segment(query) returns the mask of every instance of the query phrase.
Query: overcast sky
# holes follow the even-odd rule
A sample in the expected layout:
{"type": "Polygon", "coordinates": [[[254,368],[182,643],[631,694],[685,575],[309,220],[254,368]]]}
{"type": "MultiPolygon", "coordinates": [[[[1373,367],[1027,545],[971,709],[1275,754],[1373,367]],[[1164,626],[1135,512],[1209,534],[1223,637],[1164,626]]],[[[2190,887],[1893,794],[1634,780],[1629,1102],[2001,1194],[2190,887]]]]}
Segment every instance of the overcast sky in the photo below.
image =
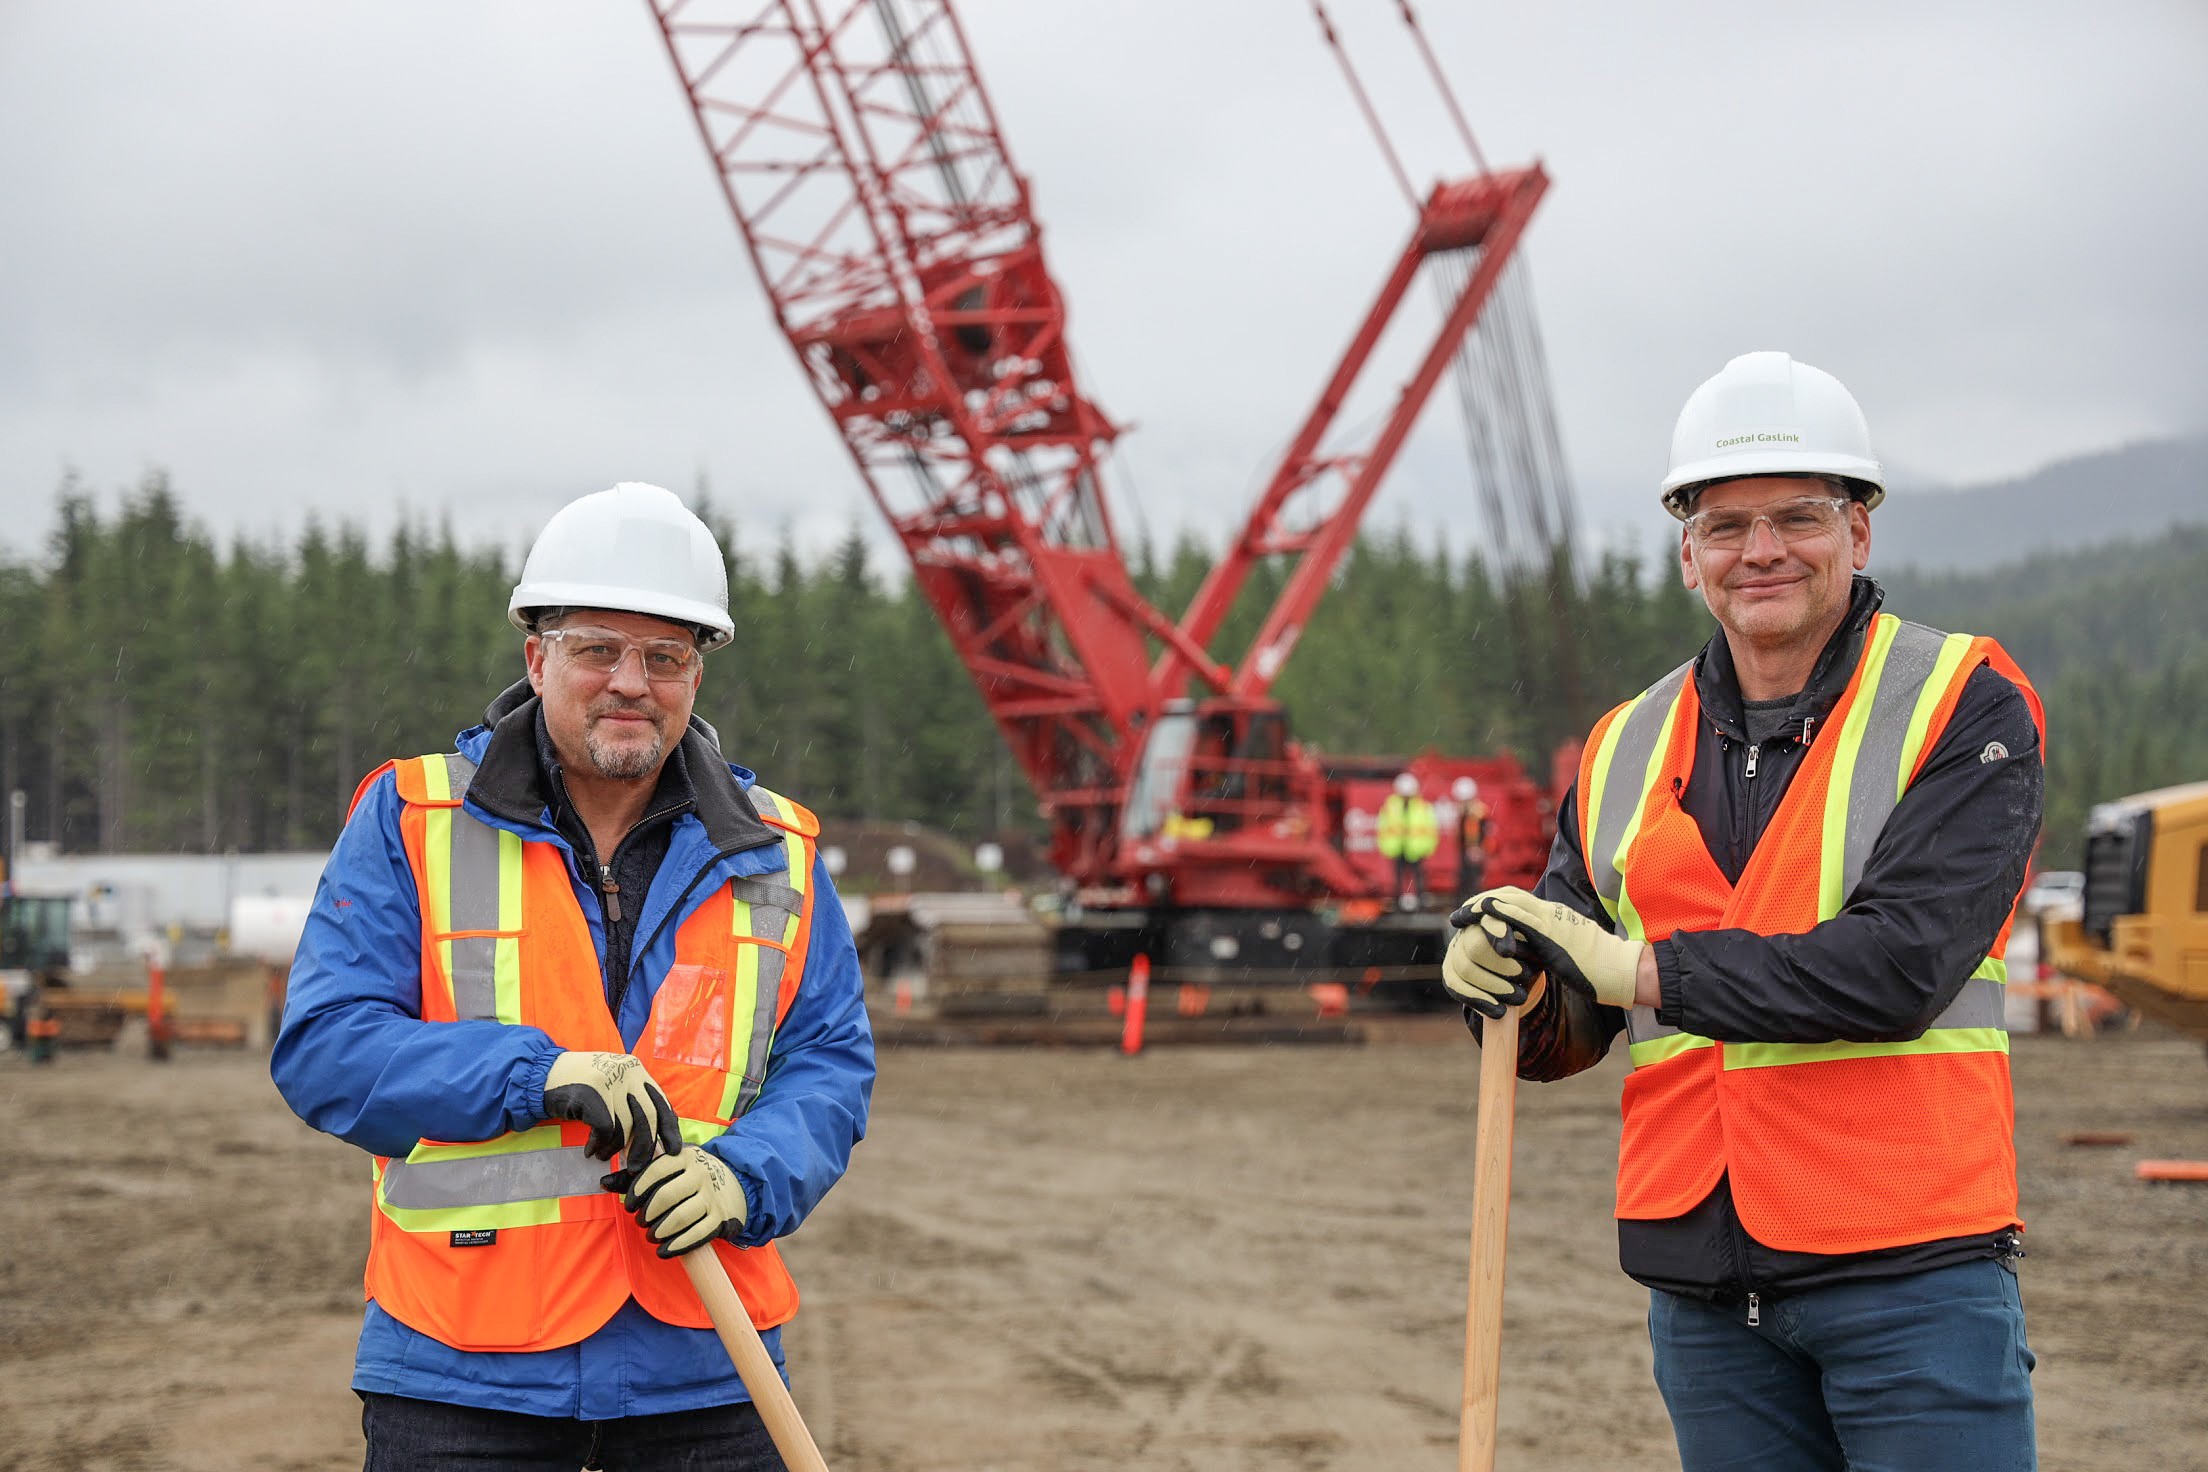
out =
{"type": "MultiPolygon", "coordinates": [[[[755,546],[788,532],[810,550],[875,519],[833,431],[772,324],[645,6],[635,0],[390,0],[353,4],[0,1],[0,543],[37,546],[66,466],[104,494],[165,466],[192,514],[221,534],[291,535],[310,511],[385,528],[403,508],[517,548],[563,499],[626,478],[691,489],[702,472],[755,546]]],[[[1974,483],[2126,440],[2208,428],[2208,8],[2197,0],[1789,5],[1693,0],[1662,6],[1426,0],[1420,9],[1491,160],[1542,159],[1555,182],[1526,242],[1566,446],[1590,527],[1619,536],[1649,532],[1672,418],[1691,387],[1737,351],[1779,347],[1841,375],[1865,405],[1881,455],[1914,483],[1974,483]]],[[[1407,234],[1410,218],[1300,0],[963,0],[961,14],[1019,165],[1031,177],[1089,393],[1125,424],[1112,490],[1123,530],[1227,532],[1306,407],[1407,234]]],[[[1418,178],[1465,170],[1387,0],[1331,2],[1418,178]]],[[[1444,390],[1372,517],[1476,538],[1459,423],[1444,390]]]]}

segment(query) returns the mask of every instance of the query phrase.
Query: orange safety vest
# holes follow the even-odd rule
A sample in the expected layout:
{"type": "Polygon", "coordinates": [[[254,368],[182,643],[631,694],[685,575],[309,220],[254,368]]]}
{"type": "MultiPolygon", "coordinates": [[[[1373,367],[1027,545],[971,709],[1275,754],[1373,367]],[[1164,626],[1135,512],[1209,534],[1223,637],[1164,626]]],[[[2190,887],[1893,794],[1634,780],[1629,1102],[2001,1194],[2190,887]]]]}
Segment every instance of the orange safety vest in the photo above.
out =
{"type": "MultiPolygon", "coordinates": [[[[552,1122],[472,1144],[421,1140],[403,1161],[377,1157],[366,1294],[402,1323],[462,1351],[532,1351],[574,1344],[598,1330],[632,1297],[656,1319],[685,1328],[712,1325],[681,1264],[661,1259],[615,1195],[598,1186],[610,1166],[583,1153],[589,1131],[578,1123],[552,1122]]],[[[403,842],[422,903],[421,1013],[427,1023],[484,1022],[538,1027],[566,1050],[629,1052],[606,1006],[600,963],[560,849],[478,820],[461,805],[475,764],[455,753],[395,762],[403,842]]],[[[752,803],[787,846],[787,873],[729,880],[694,910],[676,930],[674,958],[635,1050],[680,1116],[683,1139],[698,1144],[720,1135],[758,1099],[775,1032],[802,983],[812,914],[811,870],[819,823],[807,809],[754,785],[752,803]]],[[[758,1329],[780,1325],[796,1314],[798,1293],[774,1245],[748,1248],[713,1243],[758,1329]]]]}
{"type": "MultiPolygon", "coordinates": [[[[1633,1070],[1625,1082],[1616,1213],[1622,1219],[1670,1219],[1693,1209],[1728,1173],[1740,1220],[1757,1241],[1781,1250],[1845,1254],[1997,1230],[2018,1222],[2013,1111],[2003,1004],[2008,923],[1956,998],[1920,1037],[1874,1042],[1718,1042],[1659,1024],[1654,1008],[1629,1008],[1626,1027],[1633,1070]]],[[[1988,663],[2020,688],[2044,736],[2041,704],[2022,672],[1992,639],[1948,635],[1881,614],[1872,623],[1848,688],[1823,723],[1736,884],[1727,881],[1679,799],[1703,728],[1691,661],[1604,717],[1591,733],[1577,791],[1587,869],[1619,933],[1639,941],[1727,927],[1768,935],[1803,933],[1842,911],[1888,818],[1938,740],[1972,671],[1988,663]]]]}

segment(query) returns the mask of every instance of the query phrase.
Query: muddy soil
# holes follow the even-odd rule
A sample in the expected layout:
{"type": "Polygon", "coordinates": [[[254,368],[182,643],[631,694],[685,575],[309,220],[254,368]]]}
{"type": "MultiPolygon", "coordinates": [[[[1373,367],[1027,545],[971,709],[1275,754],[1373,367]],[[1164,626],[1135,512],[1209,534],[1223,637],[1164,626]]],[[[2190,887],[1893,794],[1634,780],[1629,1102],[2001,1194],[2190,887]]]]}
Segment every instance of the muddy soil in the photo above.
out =
{"type": "MultiPolygon", "coordinates": [[[[799,1400],[838,1472],[1443,1469],[1455,1465],[1476,1050],[1444,1032],[1364,1047],[1157,1050],[1134,1062],[1103,1052],[897,1049],[885,1052],[872,1133],[849,1176],[789,1249],[806,1303],[788,1338],[799,1400]]],[[[366,1160],[290,1117],[253,1056],[190,1052],[165,1067],[122,1056],[69,1055],[47,1068],[0,1056],[0,1114],[15,1124],[0,1200],[0,1443],[23,1468],[314,1469],[359,1465],[358,1405],[347,1388],[366,1235],[366,1160]]],[[[2147,1186],[2132,1178],[2139,1158],[2208,1158],[2208,1069],[2198,1045],[2145,1030],[2084,1041],[2019,1037],[2014,1058],[2030,1254],[2024,1270],[2045,1466],[2076,1471],[2208,1466],[2208,1187],[2147,1186]],[[2127,1147],[2065,1146],[2077,1130],[2129,1131],[2127,1147]]],[[[1513,1470],[1677,1466],[1648,1365],[1642,1293],[1617,1273],[1609,1201],[1619,1064],[1521,1094],[1506,1324],[1501,1467],[1513,1470]]]]}

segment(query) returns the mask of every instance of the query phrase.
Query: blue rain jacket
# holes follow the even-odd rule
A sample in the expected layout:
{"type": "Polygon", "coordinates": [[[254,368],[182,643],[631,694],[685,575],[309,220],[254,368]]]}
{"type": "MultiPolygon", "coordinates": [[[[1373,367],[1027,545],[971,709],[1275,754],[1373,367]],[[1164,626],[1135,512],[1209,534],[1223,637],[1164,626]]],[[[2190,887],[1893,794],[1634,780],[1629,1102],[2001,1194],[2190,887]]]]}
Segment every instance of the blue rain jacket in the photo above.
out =
{"type": "MultiPolygon", "coordinates": [[[[342,833],[325,869],[291,970],[284,1016],[270,1066],[278,1090],[305,1122],[374,1154],[401,1158],[421,1139],[479,1140],[541,1124],[545,1075],[560,1049],[541,1029],[481,1021],[426,1023],[420,1019],[419,900],[401,840],[395,775],[386,771],[371,784],[342,833]]],[[[740,1122],[707,1146],[735,1171],[748,1203],[741,1245],[758,1245],[793,1232],[843,1173],[867,1120],[875,1060],[851,931],[824,865],[815,862],[813,928],[802,984],[776,1039],[762,1095],[740,1122]]],[[[590,1338],[560,1349],[518,1353],[461,1351],[414,1330],[368,1302],[352,1381],[354,1389],[538,1415],[596,1420],[701,1408],[750,1398],[713,1333],[658,1322],[632,1300],[590,1338]]],[[[720,856],[693,810],[677,816],[666,854],[646,894],[618,1027],[633,1049],[673,956],[679,923],[727,878],[772,873],[788,867],[780,842],[720,856]]],[[[481,820],[560,847],[603,964],[604,936],[599,894],[576,876],[573,852],[545,812],[525,826],[482,810],[471,797],[466,809],[481,820]]],[[[493,730],[480,724],[459,736],[459,751],[481,763],[493,730]]],[[[779,1329],[762,1335],[779,1368],[783,1363],[779,1329]]],[[[695,721],[685,748],[697,773],[697,732],[711,729],[695,721]]],[[[756,781],[750,770],[727,764],[742,790],[756,781]]]]}

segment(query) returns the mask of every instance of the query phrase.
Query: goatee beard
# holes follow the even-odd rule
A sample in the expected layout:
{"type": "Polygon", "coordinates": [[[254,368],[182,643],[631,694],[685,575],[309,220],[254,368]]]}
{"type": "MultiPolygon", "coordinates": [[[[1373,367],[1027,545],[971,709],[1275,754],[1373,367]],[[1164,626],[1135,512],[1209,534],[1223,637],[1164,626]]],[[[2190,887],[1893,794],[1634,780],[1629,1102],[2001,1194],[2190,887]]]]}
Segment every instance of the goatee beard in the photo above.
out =
{"type": "Polygon", "coordinates": [[[658,768],[665,750],[665,739],[657,731],[648,747],[618,746],[601,742],[593,732],[585,738],[586,752],[599,776],[611,780],[636,780],[649,775],[658,768]]]}

